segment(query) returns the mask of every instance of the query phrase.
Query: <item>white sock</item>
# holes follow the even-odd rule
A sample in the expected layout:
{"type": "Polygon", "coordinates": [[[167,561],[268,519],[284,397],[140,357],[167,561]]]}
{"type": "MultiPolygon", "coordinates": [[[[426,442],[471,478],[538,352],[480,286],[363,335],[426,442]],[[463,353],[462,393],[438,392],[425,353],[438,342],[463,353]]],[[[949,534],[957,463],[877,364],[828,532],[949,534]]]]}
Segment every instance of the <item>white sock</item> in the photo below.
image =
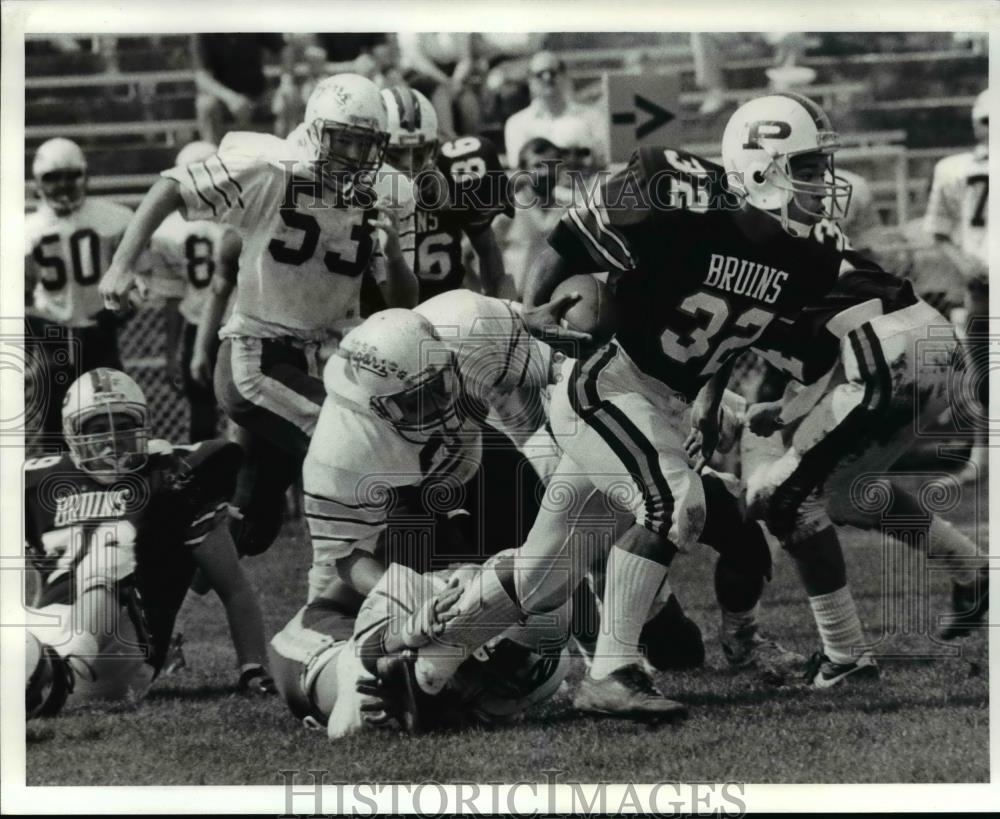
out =
{"type": "Polygon", "coordinates": [[[822,640],[824,653],[833,663],[846,664],[855,662],[858,656],[851,651],[865,643],[861,622],[857,613],[853,598],[848,587],[845,586],[833,592],[808,598],[822,640]]]}
{"type": "Polygon", "coordinates": [[[420,649],[415,667],[417,682],[426,693],[435,694],[439,692],[466,658],[492,638],[511,627],[520,620],[522,612],[503,587],[493,566],[487,565],[469,584],[456,606],[461,613],[447,623],[441,634],[430,644],[420,649]]]}
{"type": "Polygon", "coordinates": [[[721,627],[720,632],[723,639],[734,638],[738,632],[747,630],[756,626],[758,621],[759,607],[759,603],[753,606],[750,610],[743,612],[731,612],[721,607],[721,627]]]}
{"type": "Polygon", "coordinates": [[[610,551],[608,558],[601,624],[590,674],[593,679],[602,679],[622,666],[642,662],[638,646],[639,638],[653,602],[666,576],[667,567],[660,563],[614,547],[610,551]]]}
{"type": "Polygon", "coordinates": [[[929,556],[935,556],[965,558],[961,566],[956,567],[949,572],[954,582],[969,584],[972,577],[969,573],[971,569],[987,567],[986,557],[981,556],[975,543],[950,523],[936,515],[931,518],[929,529],[929,556]]]}

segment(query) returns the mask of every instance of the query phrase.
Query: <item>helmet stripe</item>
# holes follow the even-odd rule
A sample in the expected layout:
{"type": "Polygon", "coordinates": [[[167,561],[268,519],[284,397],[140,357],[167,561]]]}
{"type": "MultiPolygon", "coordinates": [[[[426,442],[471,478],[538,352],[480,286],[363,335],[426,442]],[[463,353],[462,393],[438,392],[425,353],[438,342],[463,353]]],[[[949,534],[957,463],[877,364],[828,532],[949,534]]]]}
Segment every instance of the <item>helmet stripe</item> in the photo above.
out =
{"type": "Polygon", "coordinates": [[[412,132],[413,128],[410,112],[412,105],[412,96],[408,92],[406,100],[398,87],[392,87],[390,90],[396,102],[398,115],[401,129],[412,132]]]}
{"type": "Polygon", "coordinates": [[[421,107],[418,99],[412,90],[410,90],[409,95],[411,99],[413,107],[414,128],[418,131],[421,127],[421,107]]]}
{"type": "Polygon", "coordinates": [[[832,125],[826,112],[817,104],[812,100],[805,96],[794,92],[778,92],[773,95],[791,99],[803,106],[810,115],[817,129],[823,131],[827,131],[832,130],[832,125]]]}

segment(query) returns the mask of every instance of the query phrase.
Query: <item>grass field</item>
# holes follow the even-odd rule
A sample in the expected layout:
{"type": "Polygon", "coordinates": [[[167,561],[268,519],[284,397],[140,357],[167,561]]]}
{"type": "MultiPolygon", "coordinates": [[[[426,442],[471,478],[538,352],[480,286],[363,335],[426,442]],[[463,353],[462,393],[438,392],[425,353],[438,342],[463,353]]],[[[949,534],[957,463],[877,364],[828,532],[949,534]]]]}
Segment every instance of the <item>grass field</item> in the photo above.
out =
{"type": "MultiPolygon", "coordinates": [[[[332,780],[545,781],[545,770],[559,770],[563,781],[735,781],[757,783],[988,782],[988,670],[985,632],[965,640],[961,657],[946,659],[884,659],[881,682],[820,692],[801,688],[775,689],[728,669],[715,639],[717,615],[711,581],[712,555],[706,550],[676,561],[670,579],[689,614],[701,625],[708,648],[706,668],[663,676],[658,681],[665,692],[693,707],[686,723],[652,729],[626,722],[592,720],[576,714],[565,696],[541,706],[522,724],[494,730],[410,737],[375,731],[331,746],[324,733],[304,730],[277,699],[248,701],[231,693],[235,674],[222,608],[214,598],[187,603],[180,618],[189,668],[160,679],[137,710],[67,713],[54,720],[30,722],[27,731],[27,785],[282,785],[279,770],[327,769],[332,780]]],[[[304,530],[291,523],[278,544],[248,565],[262,598],[269,634],[279,630],[302,602],[310,556],[304,530]]],[[[765,593],[763,621],[769,633],[805,654],[819,647],[804,595],[789,561],[778,554],[774,579],[765,593]]],[[[862,618],[874,637],[887,621],[883,579],[881,535],[843,530],[849,570],[862,618]]],[[[987,548],[986,495],[979,496],[978,530],[973,492],[948,516],[987,548]]],[[[935,614],[946,611],[947,579],[932,571],[930,609],[935,614]]],[[[915,636],[896,635],[879,647],[895,653],[912,653],[927,645],[915,636]]]]}

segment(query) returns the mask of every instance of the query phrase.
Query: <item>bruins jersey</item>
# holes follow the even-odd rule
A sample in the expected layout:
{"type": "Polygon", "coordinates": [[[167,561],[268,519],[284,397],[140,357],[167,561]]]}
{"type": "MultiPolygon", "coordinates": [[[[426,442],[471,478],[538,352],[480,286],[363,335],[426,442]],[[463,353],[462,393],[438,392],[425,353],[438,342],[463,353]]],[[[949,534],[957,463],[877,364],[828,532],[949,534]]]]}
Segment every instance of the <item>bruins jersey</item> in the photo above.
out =
{"type": "Polygon", "coordinates": [[[206,220],[186,221],[180,213],[174,212],[168,216],[152,236],[150,243],[150,285],[152,296],[179,299],[179,312],[188,323],[199,324],[213,274],[222,267],[221,253],[225,236],[229,229],[222,225],[206,220]]]}
{"type": "Polygon", "coordinates": [[[762,242],[746,235],[735,217],[741,199],[726,187],[722,167],[686,152],[652,147],[638,149],[626,168],[595,189],[588,202],[567,211],[548,239],[550,244],[578,272],[608,271],[623,315],[627,317],[616,334],[616,341],[639,369],[689,398],[731,357],[753,344],[778,316],[796,317],[804,307],[822,298],[841,274],[861,263],[831,224],[825,237],[798,239],[782,231],[762,242]]]}
{"type": "MultiPolygon", "coordinates": [[[[225,136],[218,153],[204,161],[166,171],[162,174],[179,184],[188,220],[211,220],[235,229],[243,239],[234,312],[222,330],[220,336],[292,337],[315,341],[325,341],[341,322],[357,317],[362,275],[369,270],[377,283],[385,280],[384,260],[375,231],[376,210],[383,179],[376,179],[372,187],[353,186],[341,196],[325,191],[313,180],[313,169],[305,157],[300,134],[294,131],[285,141],[265,134],[234,133],[225,136]]],[[[399,191],[399,183],[388,180],[394,190],[399,191]]]]}
{"type": "Polygon", "coordinates": [[[918,300],[909,281],[900,278],[872,266],[868,269],[851,271],[840,277],[832,289],[818,302],[805,308],[795,320],[780,318],[771,324],[754,346],[754,351],[782,372],[805,384],[812,384],[828,372],[839,360],[841,349],[840,337],[831,331],[831,322],[836,320],[837,316],[856,308],[864,309],[869,301],[873,311],[879,314],[888,314],[916,304],[918,300]]]}
{"type": "Polygon", "coordinates": [[[980,146],[973,151],[946,157],[938,162],[934,170],[932,186],[924,222],[925,229],[930,235],[946,235],[963,251],[988,263],[989,159],[986,146],[980,146]]]}
{"type": "Polygon", "coordinates": [[[26,218],[25,274],[28,282],[33,284],[33,306],[40,316],[64,326],[80,328],[96,324],[96,316],[104,307],[98,286],[133,214],[129,208],[108,201],[88,198],[78,210],[66,216],[59,216],[45,203],[26,218]]]}
{"type": "Polygon", "coordinates": [[[423,442],[411,441],[396,433],[368,410],[331,393],[323,406],[304,466],[305,513],[315,547],[348,554],[356,543],[381,532],[392,509],[394,487],[429,486],[443,480],[451,487],[469,482],[481,464],[484,429],[497,430],[515,439],[535,432],[543,421],[542,395],[548,383],[551,352],[547,345],[532,338],[517,313],[507,302],[462,290],[445,293],[415,308],[433,323],[443,343],[455,356],[462,393],[459,400],[460,430],[436,432],[423,442]]]}
{"type": "Polygon", "coordinates": [[[36,458],[25,463],[25,538],[28,560],[43,581],[38,607],[54,603],[73,603],[78,589],[77,571],[95,551],[111,548],[120,557],[116,578],[123,602],[138,605],[154,668],[162,665],[176,616],[196,569],[192,552],[227,513],[227,502],[235,487],[236,474],[242,459],[238,445],[214,439],[190,446],[174,446],[159,440],[151,442],[149,461],[140,473],[124,474],[107,484],[77,467],[68,454],[36,458]]]}

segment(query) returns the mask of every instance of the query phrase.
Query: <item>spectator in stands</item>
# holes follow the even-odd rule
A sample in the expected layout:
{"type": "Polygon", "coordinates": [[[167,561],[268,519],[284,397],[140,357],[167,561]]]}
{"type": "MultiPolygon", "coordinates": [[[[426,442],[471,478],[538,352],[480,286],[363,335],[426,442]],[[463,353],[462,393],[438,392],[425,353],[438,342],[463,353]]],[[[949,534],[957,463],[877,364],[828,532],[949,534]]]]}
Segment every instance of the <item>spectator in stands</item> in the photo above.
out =
{"type": "Polygon", "coordinates": [[[973,480],[984,473],[988,466],[985,423],[989,386],[988,318],[989,314],[988,225],[989,158],[988,153],[990,96],[987,89],[976,99],[972,112],[973,131],[976,144],[973,150],[944,158],[936,164],[924,224],[926,231],[960,272],[966,282],[967,342],[970,369],[978,392],[976,397],[982,408],[975,442],[970,455],[970,462],[960,475],[962,480],[973,480]]]}
{"type": "Polygon", "coordinates": [[[517,173],[514,178],[515,219],[499,216],[494,224],[498,239],[503,249],[504,268],[513,279],[517,299],[521,299],[526,273],[531,261],[546,245],[546,239],[571,201],[572,192],[567,182],[563,152],[551,141],[541,137],[530,138],[522,147],[517,158],[517,173]]]}
{"type": "Polygon", "coordinates": [[[431,101],[438,115],[439,127],[443,139],[450,139],[459,134],[477,134],[480,122],[480,110],[477,91],[471,86],[475,67],[474,35],[458,33],[437,33],[421,34],[408,32],[397,35],[405,79],[409,85],[425,94],[431,101]]]}
{"type": "Polygon", "coordinates": [[[568,144],[572,140],[578,140],[577,145],[591,149],[596,167],[603,167],[607,153],[603,138],[607,130],[604,119],[597,109],[579,103],[573,98],[571,81],[563,61],[555,54],[543,50],[533,57],[529,65],[529,89],[532,100],[528,107],[512,115],[505,124],[504,131],[505,148],[509,164],[514,162],[527,142],[535,137],[544,137],[556,144],[568,144]]]}
{"type": "Polygon", "coordinates": [[[235,130],[243,130],[249,127],[256,110],[265,100],[264,52],[268,51],[282,55],[286,74],[290,72],[290,53],[281,34],[253,34],[223,33],[194,35],[192,53],[197,92],[196,107],[201,139],[218,144],[225,134],[227,113],[235,130]]]}

